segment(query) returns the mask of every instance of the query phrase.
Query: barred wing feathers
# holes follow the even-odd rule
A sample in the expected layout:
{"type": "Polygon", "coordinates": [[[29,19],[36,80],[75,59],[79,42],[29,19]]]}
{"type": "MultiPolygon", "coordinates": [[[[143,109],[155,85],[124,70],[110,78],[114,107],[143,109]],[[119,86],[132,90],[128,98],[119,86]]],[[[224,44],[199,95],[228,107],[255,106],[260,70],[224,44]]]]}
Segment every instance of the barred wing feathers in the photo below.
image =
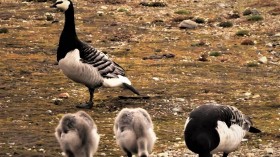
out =
{"type": "Polygon", "coordinates": [[[101,75],[102,76],[106,78],[118,78],[118,75],[125,76],[125,72],[123,68],[119,65],[110,59],[109,59],[107,55],[100,51],[84,43],[82,43],[81,52],[80,56],[82,62],[89,64],[98,69],[98,70],[101,75]]]}

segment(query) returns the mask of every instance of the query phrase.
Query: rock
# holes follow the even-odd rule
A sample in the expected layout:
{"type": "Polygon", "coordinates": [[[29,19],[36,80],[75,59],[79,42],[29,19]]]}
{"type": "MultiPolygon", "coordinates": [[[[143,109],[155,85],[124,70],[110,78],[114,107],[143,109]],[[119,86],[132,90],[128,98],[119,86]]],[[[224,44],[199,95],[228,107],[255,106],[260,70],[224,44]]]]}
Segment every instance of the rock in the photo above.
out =
{"type": "Polygon", "coordinates": [[[153,77],[152,79],[156,81],[157,81],[161,80],[157,77],[153,77]]]}
{"type": "Polygon", "coordinates": [[[263,56],[259,58],[258,61],[259,63],[263,64],[267,64],[268,62],[268,61],[267,57],[263,56]]]}
{"type": "Polygon", "coordinates": [[[97,11],[97,15],[99,16],[103,16],[104,14],[104,12],[102,11],[97,11]]]}
{"type": "Polygon", "coordinates": [[[273,148],[266,148],[265,150],[267,154],[273,154],[274,152],[273,148]]]}
{"type": "Polygon", "coordinates": [[[63,101],[64,100],[59,98],[56,98],[52,99],[53,103],[56,105],[60,105],[63,101]]]}
{"type": "Polygon", "coordinates": [[[47,110],[46,113],[48,114],[52,114],[52,111],[51,110],[47,110]]]}
{"type": "Polygon", "coordinates": [[[204,62],[208,61],[207,57],[208,59],[208,55],[207,54],[203,54],[201,55],[200,56],[198,60],[199,61],[203,61],[204,62]]]}
{"type": "Polygon", "coordinates": [[[244,16],[251,15],[260,15],[259,11],[255,9],[252,9],[248,8],[244,10],[243,14],[244,16]]]}
{"type": "Polygon", "coordinates": [[[191,20],[186,20],[182,21],[179,25],[179,28],[184,29],[194,29],[198,27],[198,24],[195,22],[191,20]]]}
{"type": "Polygon", "coordinates": [[[168,157],[168,152],[162,152],[164,153],[160,153],[156,156],[161,157],[168,157]]]}
{"type": "Polygon", "coordinates": [[[54,17],[53,14],[49,13],[46,13],[45,16],[46,16],[46,20],[49,21],[54,21],[54,17]]]}
{"type": "Polygon", "coordinates": [[[228,18],[233,19],[240,18],[240,15],[238,11],[232,11],[228,13],[228,18]]]}
{"type": "Polygon", "coordinates": [[[70,97],[71,96],[67,93],[61,93],[57,96],[60,98],[62,98],[66,99],[70,97]]]}
{"type": "Polygon", "coordinates": [[[246,39],[242,41],[241,44],[242,45],[254,45],[255,44],[254,41],[250,40],[251,39],[246,39]]]}
{"type": "Polygon", "coordinates": [[[174,112],[182,112],[182,108],[180,107],[176,107],[171,110],[174,112]]]}
{"type": "Polygon", "coordinates": [[[279,33],[277,33],[273,36],[277,37],[280,37],[280,31],[279,33]]]}
{"type": "Polygon", "coordinates": [[[172,58],[176,57],[175,56],[174,54],[168,53],[167,54],[157,55],[153,55],[146,57],[141,58],[144,60],[148,60],[148,59],[152,60],[157,59],[172,58]]]}
{"type": "Polygon", "coordinates": [[[247,152],[246,157],[255,157],[254,153],[248,153],[247,152]]]}

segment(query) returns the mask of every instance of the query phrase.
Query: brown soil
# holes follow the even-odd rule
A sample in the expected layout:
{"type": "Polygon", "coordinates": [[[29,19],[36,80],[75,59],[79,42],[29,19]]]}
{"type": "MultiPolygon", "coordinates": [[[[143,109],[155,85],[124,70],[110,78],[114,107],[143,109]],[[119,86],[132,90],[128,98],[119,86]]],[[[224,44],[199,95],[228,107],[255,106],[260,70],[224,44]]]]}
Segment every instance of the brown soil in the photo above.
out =
{"type": "MultiPolygon", "coordinates": [[[[110,89],[101,87],[95,94],[95,107],[91,110],[86,110],[96,122],[101,138],[97,156],[119,156],[123,154],[115,142],[112,128],[114,119],[118,111],[125,107],[141,107],[145,109],[152,115],[158,139],[153,152],[154,156],[169,151],[173,151],[168,156],[182,156],[189,153],[183,142],[183,129],[186,118],[191,110],[201,104],[212,101],[228,105],[233,105],[252,117],[255,125],[264,132],[259,134],[249,134],[245,137],[250,140],[243,143],[235,155],[242,156],[247,152],[262,156],[267,155],[264,148],[274,148],[274,153],[267,156],[280,156],[280,136],[279,132],[280,120],[280,59],[279,14],[271,15],[269,11],[280,7],[279,1],[276,0],[262,4],[257,0],[235,0],[212,1],[203,0],[195,2],[191,0],[166,0],[167,7],[148,7],[142,6],[136,1],[129,2],[105,1],[100,0],[96,2],[81,0],[75,1],[76,13],[76,24],[78,35],[82,40],[105,52],[125,69],[128,76],[136,88],[146,97],[139,99],[128,91],[118,88],[110,89]],[[198,17],[206,19],[206,23],[193,30],[182,30],[177,27],[182,16],[189,20],[193,17],[198,17]],[[242,14],[245,8],[254,6],[265,19],[257,22],[249,21],[242,14]],[[175,58],[167,58],[143,60],[143,57],[160,56],[164,54],[174,54],[175,58]],[[219,51],[219,56],[207,56],[207,62],[198,61],[200,55],[219,51]],[[227,19],[228,13],[233,10],[240,12],[241,17],[236,19],[227,19]],[[229,20],[233,23],[233,27],[223,28],[216,26],[222,21],[229,20]],[[240,30],[246,30],[250,31],[250,36],[240,37],[234,34],[240,30]],[[254,45],[240,45],[245,38],[254,41],[254,45]],[[268,60],[268,64],[259,64],[258,59],[264,55],[268,60]],[[188,10],[188,15],[180,15],[174,12],[180,10],[188,10]],[[119,96],[134,96],[128,99],[119,98],[119,96]]],[[[64,16],[61,12],[48,8],[53,2],[37,3],[39,2],[0,1],[0,28],[7,28],[8,32],[0,34],[0,112],[0,156],[61,156],[61,151],[54,135],[54,130],[63,114],[79,111],[74,105],[88,100],[88,90],[82,85],[73,82],[64,76],[56,64],[56,51],[59,37],[63,27],[64,16]],[[53,104],[59,93],[69,92],[70,97],[58,105],[53,104]],[[46,13],[50,14],[55,19],[48,21],[46,13]]]]}

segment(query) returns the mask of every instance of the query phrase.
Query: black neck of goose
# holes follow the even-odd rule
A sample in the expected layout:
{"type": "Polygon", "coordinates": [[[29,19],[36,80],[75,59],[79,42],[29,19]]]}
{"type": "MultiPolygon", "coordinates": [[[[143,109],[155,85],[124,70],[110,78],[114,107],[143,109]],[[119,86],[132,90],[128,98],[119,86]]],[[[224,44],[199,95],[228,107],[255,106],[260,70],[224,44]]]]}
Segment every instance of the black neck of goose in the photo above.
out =
{"type": "Polygon", "coordinates": [[[74,10],[72,2],[71,2],[68,9],[65,12],[65,19],[64,28],[61,34],[59,42],[59,46],[57,54],[57,61],[65,57],[68,52],[74,50],[76,47],[77,49],[78,38],[76,33],[75,24],[74,10]]]}

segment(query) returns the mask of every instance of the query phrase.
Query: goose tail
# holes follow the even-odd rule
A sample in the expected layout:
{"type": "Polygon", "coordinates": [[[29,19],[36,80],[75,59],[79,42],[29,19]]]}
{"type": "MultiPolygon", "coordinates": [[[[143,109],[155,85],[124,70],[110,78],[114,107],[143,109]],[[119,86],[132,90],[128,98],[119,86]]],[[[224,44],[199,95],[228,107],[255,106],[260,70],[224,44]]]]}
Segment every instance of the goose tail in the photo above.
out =
{"type": "Polygon", "coordinates": [[[138,95],[140,95],[140,94],[133,86],[126,83],[123,83],[123,86],[127,89],[128,89],[134,93],[138,95]]]}

